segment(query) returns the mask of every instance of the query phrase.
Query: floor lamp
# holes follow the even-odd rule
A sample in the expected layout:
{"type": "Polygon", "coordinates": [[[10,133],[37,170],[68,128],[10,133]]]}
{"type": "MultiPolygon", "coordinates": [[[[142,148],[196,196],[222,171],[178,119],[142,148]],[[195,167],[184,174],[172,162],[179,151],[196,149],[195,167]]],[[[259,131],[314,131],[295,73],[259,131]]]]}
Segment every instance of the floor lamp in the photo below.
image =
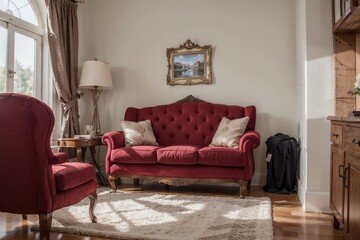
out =
{"type": "Polygon", "coordinates": [[[98,101],[100,96],[103,89],[112,89],[112,79],[109,64],[101,61],[93,60],[95,61],[86,61],[83,66],[79,87],[84,88],[89,90],[91,94],[93,103],[93,114],[91,122],[97,135],[101,133],[101,127],[99,115],[98,110],[98,101]]]}

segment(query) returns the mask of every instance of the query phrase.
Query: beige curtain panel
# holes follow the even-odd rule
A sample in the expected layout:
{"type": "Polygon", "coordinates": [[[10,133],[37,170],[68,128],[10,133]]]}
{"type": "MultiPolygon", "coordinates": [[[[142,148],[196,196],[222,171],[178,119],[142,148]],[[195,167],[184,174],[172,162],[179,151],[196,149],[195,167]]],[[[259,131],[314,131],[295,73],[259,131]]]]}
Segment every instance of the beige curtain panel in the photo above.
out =
{"type": "Polygon", "coordinates": [[[76,1],[68,0],[45,0],[48,10],[48,35],[50,50],[52,67],[55,80],[55,86],[59,100],[61,104],[63,112],[61,129],[62,133],[62,137],[72,137],[76,134],[80,133],[79,117],[78,110],[78,101],[79,96],[78,91],[79,84],[78,73],[78,30],[77,7],[76,1]]]}

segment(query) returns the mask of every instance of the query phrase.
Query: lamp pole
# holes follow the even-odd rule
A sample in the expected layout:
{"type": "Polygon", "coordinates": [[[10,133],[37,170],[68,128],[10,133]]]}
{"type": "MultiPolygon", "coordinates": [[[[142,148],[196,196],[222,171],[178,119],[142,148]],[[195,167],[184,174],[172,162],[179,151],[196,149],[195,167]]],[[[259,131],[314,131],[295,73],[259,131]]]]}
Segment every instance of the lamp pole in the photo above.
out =
{"type": "Polygon", "coordinates": [[[98,101],[101,94],[102,90],[97,87],[99,86],[95,86],[91,89],[88,90],[92,93],[91,94],[93,102],[93,113],[92,120],[91,122],[95,129],[96,134],[100,134],[101,132],[101,128],[99,115],[98,110],[98,101]]]}

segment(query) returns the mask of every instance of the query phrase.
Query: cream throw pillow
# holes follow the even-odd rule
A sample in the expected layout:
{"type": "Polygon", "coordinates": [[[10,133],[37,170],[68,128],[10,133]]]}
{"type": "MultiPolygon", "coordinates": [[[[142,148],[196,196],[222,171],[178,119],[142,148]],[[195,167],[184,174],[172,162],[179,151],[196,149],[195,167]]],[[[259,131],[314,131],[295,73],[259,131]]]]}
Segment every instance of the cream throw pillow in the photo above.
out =
{"type": "Polygon", "coordinates": [[[157,144],[156,139],[151,126],[151,121],[149,120],[144,120],[146,121],[137,122],[125,121],[121,121],[121,125],[124,132],[125,138],[125,142],[126,146],[145,145],[159,145],[157,144]]]}
{"type": "Polygon", "coordinates": [[[249,120],[249,117],[240,118],[232,120],[230,120],[225,117],[223,117],[217,129],[210,145],[208,146],[224,146],[234,148],[238,148],[239,146],[239,142],[241,137],[244,133],[249,120]]]}

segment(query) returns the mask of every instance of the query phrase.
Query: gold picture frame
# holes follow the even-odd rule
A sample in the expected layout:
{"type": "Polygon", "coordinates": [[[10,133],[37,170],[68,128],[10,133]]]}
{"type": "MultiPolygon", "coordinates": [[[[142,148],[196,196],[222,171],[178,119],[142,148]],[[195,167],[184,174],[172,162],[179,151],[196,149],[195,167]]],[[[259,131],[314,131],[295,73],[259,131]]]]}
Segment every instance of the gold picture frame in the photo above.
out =
{"type": "Polygon", "coordinates": [[[196,44],[189,39],[188,39],[182,44],[180,44],[178,48],[167,48],[167,59],[168,63],[167,84],[170,85],[184,85],[207,84],[212,84],[212,63],[211,65],[212,46],[210,45],[200,46],[196,44]]]}

